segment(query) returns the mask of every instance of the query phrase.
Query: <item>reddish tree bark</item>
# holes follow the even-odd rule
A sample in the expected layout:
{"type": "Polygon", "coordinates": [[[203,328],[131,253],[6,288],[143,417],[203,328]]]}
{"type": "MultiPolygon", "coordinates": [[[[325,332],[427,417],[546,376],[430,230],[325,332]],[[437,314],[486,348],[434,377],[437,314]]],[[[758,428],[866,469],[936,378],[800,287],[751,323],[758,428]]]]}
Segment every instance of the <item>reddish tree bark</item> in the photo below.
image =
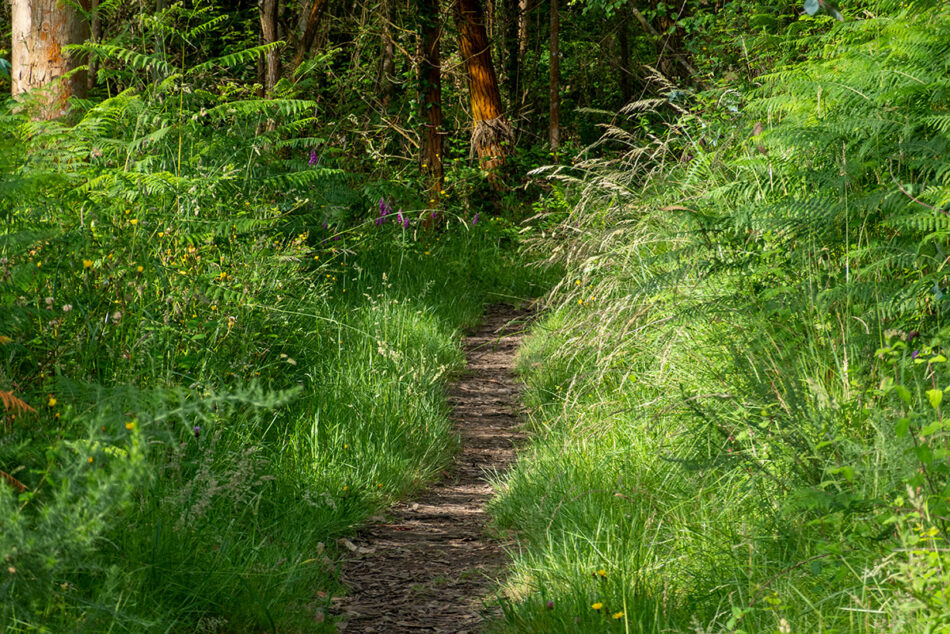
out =
{"type": "Polygon", "coordinates": [[[484,17],[479,0],[457,0],[456,15],[460,39],[460,52],[466,68],[473,122],[472,145],[484,169],[488,170],[493,183],[497,184],[497,169],[504,164],[508,149],[513,137],[510,124],[504,113],[496,74],[492,61],[490,44],[487,35],[484,17]]]}
{"type": "Polygon", "coordinates": [[[89,35],[88,25],[76,9],[60,0],[12,0],[12,45],[11,92],[14,97],[39,88],[36,117],[42,119],[55,119],[68,113],[68,101],[71,96],[81,97],[86,95],[86,73],[75,73],[65,80],[55,81],[77,66],[76,61],[62,51],[64,45],[82,43],[89,35]]]}
{"type": "Polygon", "coordinates": [[[306,21],[302,37],[299,42],[293,65],[295,70],[302,62],[307,53],[313,45],[328,2],[325,0],[313,0],[306,21]]]}

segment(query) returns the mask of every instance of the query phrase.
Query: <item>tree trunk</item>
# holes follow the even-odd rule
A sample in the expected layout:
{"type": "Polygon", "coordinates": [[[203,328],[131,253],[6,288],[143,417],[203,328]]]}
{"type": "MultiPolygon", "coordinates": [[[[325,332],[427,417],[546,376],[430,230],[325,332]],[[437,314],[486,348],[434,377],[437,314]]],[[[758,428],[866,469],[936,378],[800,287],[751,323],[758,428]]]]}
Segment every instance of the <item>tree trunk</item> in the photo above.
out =
{"type": "Polygon", "coordinates": [[[519,0],[506,0],[505,11],[506,26],[505,31],[505,49],[506,59],[505,72],[506,86],[508,94],[509,110],[516,120],[520,109],[520,83],[521,47],[519,37],[520,32],[519,27],[521,20],[519,0]]]}
{"type": "MultiPolygon", "coordinates": [[[[91,8],[91,40],[95,43],[99,43],[102,38],[102,32],[101,21],[98,9],[99,7],[99,0],[91,0],[90,6],[91,8]]],[[[87,75],[87,90],[90,90],[97,85],[98,59],[93,55],[88,63],[89,69],[87,75]]]]}
{"type": "Polygon", "coordinates": [[[528,10],[528,0],[518,0],[518,39],[519,59],[523,61],[527,52],[528,42],[529,15],[528,10]]]}
{"type": "Polygon", "coordinates": [[[457,0],[456,12],[460,41],[460,52],[465,65],[470,95],[473,123],[472,146],[483,168],[489,171],[489,177],[496,187],[499,183],[496,169],[504,164],[509,145],[513,138],[511,127],[504,113],[496,73],[492,62],[490,44],[486,33],[484,17],[478,0],[457,0]]]}
{"type": "Polygon", "coordinates": [[[392,97],[394,88],[395,66],[395,43],[393,37],[392,27],[395,14],[395,0],[382,0],[383,27],[382,31],[381,54],[380,66],[376,84],[377,91],[383,109],[387,110],[392,97]]]}
{"type": "Polygon", "coordinates": [[[327,0],[313,0],[306,22],[302,37],[299,42],[293,65],[295,70],[302,62],[307,53],[313,45],[317,35],[321,21],[326,9],[327,0]]]}
{"type": "Polygon", "coordinates": [[[430,200],[438,201],[443,185],[443,166],[442,127],[443,123],[441,77],[441,56],[440,49],[442,30],[442,22],[440,18],[439,0],[419,0],[421,45],[422,51],[420,82],[420,102],[425,123],[421,160],[424,172],[428,175],[430,190],[430,200]]]}
{"type": "MultiPolygon", "coordinates": [[[[279,41],[278,28],[278,0],[258,0],[258,4],[262,39],[264,45],[279,41]]],[[[264,69],[264,93],[269,96],[272,92],[281,75],[280,52],[275,46],[265,54],[264,69]]]]}
{"type": "MultiPolygon", "coordinates": [[[[684,77],[691,78],[702,86],[703,82],[699,78],[697,71],[692,66],[683,54],[680,53],[676,47],[672,47],[672,56],[679,64],[686,73],[684,77]]],[[[658,44],[662,36],[646,19],[631,1],[628,5],[629,10],[645,30],[656,39],[658,44]]],[[[660,47],[658,63],[660,71],[667,75],[671,75],[665,53],[668,42],[664,42],[660,47]],[[666,68],[663,67],[666,61],[666,68]]],[[[685,3],[682,5],[685,10],[685,3]]]]}
{"type": "Polygon", "coordinates": [[[11,92],[14,97],[35,89],[43,89],[38,95],[37,109],[32,115],[39,119],[54,119],[67,114],[69,97],[82,97],[86,95],[86,73],[75,73],[67,80],[55,81],[77,65],[74,60],[65,55],[62,50],[64,45],[82,43],[88,36],[88,25],[77,10],[68,4],[54,0],[12,0],[12,53],[11,92]]]}
{"type": "Polygon", "coordinates": [[[550,13],[549,68],[549,141],[552,151],[556,157],[559,147],[560,138],[559,121],[560,92],[559,81],[559,12],[557,0],[551,0],[550,13]]]}

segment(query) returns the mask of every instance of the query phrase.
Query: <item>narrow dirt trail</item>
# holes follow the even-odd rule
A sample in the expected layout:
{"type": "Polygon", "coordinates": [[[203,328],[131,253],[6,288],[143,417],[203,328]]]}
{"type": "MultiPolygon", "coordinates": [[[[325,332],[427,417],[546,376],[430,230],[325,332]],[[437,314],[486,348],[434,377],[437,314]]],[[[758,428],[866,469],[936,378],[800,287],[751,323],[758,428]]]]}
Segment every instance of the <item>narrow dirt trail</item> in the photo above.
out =
{"type": "Polygon", "coordinates": [[[514,459],[514,447],[521,434],[517,431],[518,388],[513,375],[514,357],[519,346],[528,313],[505,306],[489,307],[482,325],[463,341],[469,367],[449,391],[452,415],[463,446],[446,477],[414,500],[389,509],[386,520],[367,527],[356,541],[357,554],[343,565],[342,578],[351,592],[338,603],[346,624],[340,624],[346,632],[402,633],[407,632],[474,632],[483,621],[483,601],[507,560],[500,544],[486,536],[484,529],[488,519],[484,509],[492,494],[485,472],[503,472],[514,459]]]}

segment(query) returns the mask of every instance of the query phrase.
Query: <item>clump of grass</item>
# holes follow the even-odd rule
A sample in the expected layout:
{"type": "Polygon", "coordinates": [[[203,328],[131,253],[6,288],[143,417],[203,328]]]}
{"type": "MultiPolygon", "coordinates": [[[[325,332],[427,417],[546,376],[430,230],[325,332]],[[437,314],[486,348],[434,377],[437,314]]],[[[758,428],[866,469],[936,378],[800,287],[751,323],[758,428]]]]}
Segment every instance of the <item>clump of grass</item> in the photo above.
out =
{"type": "Polygon", "coordinates": [[[443,231],[422,231],[415,211],[408,226],[374,222],[376,201],[363,205],[358,178],[339,169],[308,166],[308,151],[290,153],[283,142],[312,104],[290,100],[247,101],[202,77],[176,79],[122,94],[78,112],[76,125],[31,122],[6,110],[0,119],[4,195],[0,204],[0,393],[8,410],[0,439],[0,562],[0,629],[259,630],[332,628],[326,610],[337,587],[335,541],[383,506],[431,479],[454,450],[443,385],[462,362],[457,335],[489,302],[537,295],[544,274],[526,271],[513,225],[499,220],[472,222],[462,211],[443,231]],[[349,191],[347,209],[320,208],[342,190],[349,191]],[[255,134],[278,111],[288,126],[255,134]]]}
{"type": "Polygon", "coordinates": [[[921,119],[924,108],[947,109],[923,96],[944,83],[940,38],[945,10],[931,29],[919,16],[895,11],[888,17],[833,28],[834,51],[778,71],[732,115],[707,104],[719,102],[703,94],[690,107],[635,104],[630,111],[649,136],[613,128],[607,141],[630,144],[621,159],[590,159],[562,178],[577,205],[557,241],[567,273],[521,357],[535,438],[510,474],[496,483],[495,520],[521,538],[497,627],[501,631],[805,631],[933,631],[947,623],[945,528],[938,509],[948,509],[946,451],[941,409],[947,386],[942,268],[933,264],[945,241],[937,200],[945,201],[946,126],[921,119]],[[924,161],[908,157],[901,147],[941,147],[924,161]],[[884,80],[910,65],[921,71],[918,79],[884,80]],[[921,126],[900,126],[884,112],[899,112],[921,126]],[[906,197],[911,179],[927,199],[906,197]],[[822,93],[822,117],[815,119],[818,88],[822,93]]]}

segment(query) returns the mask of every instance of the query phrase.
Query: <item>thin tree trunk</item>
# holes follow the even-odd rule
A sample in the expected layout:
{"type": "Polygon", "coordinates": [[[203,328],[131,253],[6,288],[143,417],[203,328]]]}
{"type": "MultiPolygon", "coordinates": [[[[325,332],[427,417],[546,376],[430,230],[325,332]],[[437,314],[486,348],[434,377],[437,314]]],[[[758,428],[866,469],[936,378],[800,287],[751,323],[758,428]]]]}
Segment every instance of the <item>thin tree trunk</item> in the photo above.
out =
{"type": "MultiPolygon", "coordinates": [[[[269,44],[279,41],[278,30],[278,0],[259,0],[258,4],[262,39],[264,44],[269,44]]],[[[275,46],[265,54],[264,94],[270,96],[281,75],[280,52],[275,46]]]]}
{"type": "Polygon", "coordinates": [[[419,0],[421,44],[422,53],[420,75],[420,101],[425,128],[424,132],[421,158],[423,170],[428,177],[430,189],[430,199],[433,205],[438,201],[443,187],[443,164],[442,129],[443,123],[441,77],[441,50],[442,22],[440,18],[439,0],[419,0]]]}
{"type": "Polygon", "coordinates": [[[489,172],[489,177],[495,187],[500,186],[497,169],[504,164],[508,148],[513,138],[511,127],[504,113],[497,78],[491,57],[491,50],[485,27],[484,15],[478,0],[457,0],[456,12],[460,41],[460,53],[465,64],[471,104],[473,123],[472,146],[483,168],[489,172]]]}
{"type": "Polygon", "coordinates": [[[528,0],[518,0],[518,39],[519,59],[523,61],[527,52],[528,42],[529,16],[528,9],[528,0]]]}
{"type": "Polygon", "coordinates": [[[381,49],[381,60],[376,85],[383,110],[387,110],[392,97],[394,88],[395,66],[395,43],[393,37],[392,27],[395,14],[395,0],[382,0],[383,4],[382,10],[383,18],[383,23],[381,49]]]}
{"type": "Polygon", "coordinates": [[[301,64],[304,58],[313,45],[327,5],[327,0],[313,0],[302,36],[299,42],[296,54],[294,58],[293,67],[295,69],[301,64]]]}
{"type": "Polygon", "coordinates": [[[557,0],[551,0],[550,13],[549,70],[549,141],[552,151],[556,156],[559,148],[560,138],[559,110],[560,102],[559,71],[559,12],[557,0]]]}
{"type": "Polygon", "coordinates": [[[505,0],[505,17],[506,21],[505,36],[506,70],[505,75],[509,106],[512,115],[517,119],[520,102],[520,77],[521,49],[519,37],[519,27],[521,20],[519,0],[505,0]]]}
{"type": "Polygon", "coordinates": [[[518,52],[517,56],[519,68],[518,69],[518,86],[517,107],[519,112],[523,109],[525,102],[526,92],[523,87],[522,82],[522,78],[525,74],[525,61],[529,43],[529,35],[528,37],[530,16],[528,12],[528,0],[518,0],[518,52]]]}
{"type": "MultiPolygon", "coordinates": [[[[661,39],[661,35],[631,2],[628,5],[630,11],[644,29],[658,41],[661,39]]],[[[703,85],[695,68],[674,48],[672,54],[675,59],[687,73],[687,76],[691,77],[701,85],[703,85]]]]}
{"type": "Polygon", "coordinates": [[[55,81],[76,66],[76,62],[62,51],[62,46],[84,42],[88,35],[88,25],[77,10],[64,2],[53,0],[12,0],[12,53],[11,92],[14,97],[35,89],[42,89],[33,116],[39,119],[55,119],[68,113],[68,98],[86,96],[86,81],[85,73],[75,73],[67,80],[55,81]]]}
{"type": "MultiPolygon", "coordinates": [[[[94,43],[100,43],[102,36],[101,20],[98,12],[99,0],[91,0],[90,4],[91,12],[91,38],[94,43]]],[[[89,69],[87,75],[87,90],[90,90],[97,85],[98,59],[93,55],[88,63],[89,69]]]]}

